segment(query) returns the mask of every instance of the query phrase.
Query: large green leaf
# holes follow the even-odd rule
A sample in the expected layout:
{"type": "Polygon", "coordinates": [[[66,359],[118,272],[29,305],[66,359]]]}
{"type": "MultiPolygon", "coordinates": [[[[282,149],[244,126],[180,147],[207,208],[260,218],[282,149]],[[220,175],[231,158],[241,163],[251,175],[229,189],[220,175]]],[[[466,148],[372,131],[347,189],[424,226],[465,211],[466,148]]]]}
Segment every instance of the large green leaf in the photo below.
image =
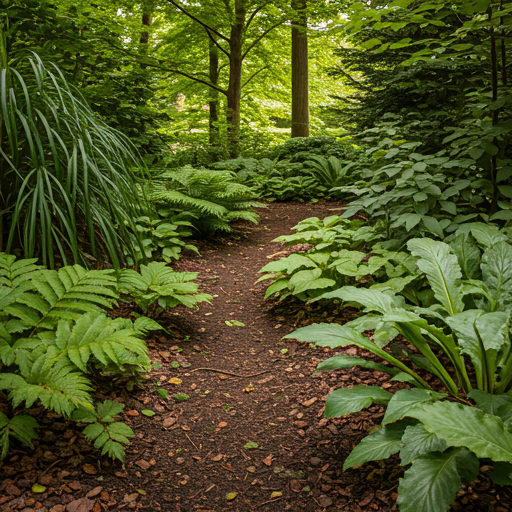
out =
{"type": "Polygon", "coordinates": [[[467,447],[480,458],[489,458],[495,461],[512,462],[512,435],[505,427],[503,421],[499,418],[486,413],[476,408],[456,403],[443,401],[430,404],[422,404],[409,411],[408,415],[421,421],[424,425],[426,430],[445,440],[449,446],[467,447]]]}
{"type": "Polygon", "coordinates": [[[420,423],[416,425],[407,427],[402,438],[403,445],[404,445],[400,452],[401,465],[405,466],[409,464],[415,459],[430,452],[442,452],[448,447],[444,440],[440,439],[434,434],[427,431],[423,425],[420,423]]]}
{"type": "Polygon", "coordinates": [[[512,246],[504,242],[498,242],[483,254],[481,267],[484,281],[491,299],[490,307],[492,311],[500,310],[503,311],[509,309],[512,303],[512,246]]]}
{"type": "Polygon", "coordinates": [[[452,316],[464,310],[463,297],[463,290],[461,281],[462,275],[456,256],[448,245],[442,242],[435,241],[427,238],[421,239],[413,239],[408,242],[408,247],[411,253],[419,258],[417,262],[418,268],[425,273],[436,298],[444,307],[450,316],[452,316]]]}
{"type": "Polygon", "coordinates": [[[294,295],[295,295],[312,290],[327,288],[336,284],[334,280],[321,277],[323,271],[319,268],[315,268],[310,270],[304,270],[296,272],[290,279],[288,285],[294,295]]]}
{"type": "Polygon", "coordinates": [[[419,389],[403,389],[396,392],[388,404],[382,424],[384,425],[395,422],[405,417],[410,409],[419,403],[425,402],[429,402],[448,396],[444,393],[434,393],[419,389]]]}
{"type": "Polygon", "coordinates": [[[445,512],[454,500],[461,485],[461,477],[459,473],[459,468],[464,465],[475,466],[475,460],[470,451],[461,448],[448,450],[443,453],[429,453],[414,460],[410,469],[405,472],[404,478],[401,479],[398,492],[399,496],[397,501],[401,512],[445,512]]]}
{"type": "Polygon", "coordinates": [[[386,391],[381,388],[376,386],[357,385],[352,388],[341,388],[333,391],[327,396],[326,401],[324,416],[329,418],[342,416],[356,412],[368,407],[373,403],[384,404],[388,403],[393,396],[390,392],[386,391]]]}
{"type": "Polygon", "coordinates": [[[467,396],[476,401],[478,408],[487,413],[492,415],[502,417],[507,428],[509,428],[512,422],[512,395],[508,394],[509,393],[495,395],[479,390],[472,390],[467,396]]]}
{"type": "Polygon", "coordinates": [[[344,463],[343,470],[374,460],[382,460],[387,458],[401,450],[404,445],[402,441],[402,437],[406,428],[410,425],[410,422],[401,422],[391,425],[383,426],[380,429],[364,438],[352,451],[344,463]]]}
{"type": "Polygon", "coordinates": [[[323,361],[317,365],[317,370],[321,371],[351,368],[357,365],[366,368],[394,375],[398,374],[400,372],[396,368],[383,365],[360,357],[339,355],[323,361]]]}
{"type": "Polygon", "coordinates": [[[298,329],[283,338],[299,339],[299,341],[312,342],[323,347],[333,348],[354,345],[372,352],[414,378],[415,384],[420,387],[430,389],[430,385],[418,375],[399,360],[373,343],[367,338],[353,329],[337,324],[313,324],[298,329]]]}
{"type": "Polygon", "coordinates": [[[337,290],[323,294],[321,297],[322,299],[339,298],[346,302],[355,302],[360,304],[365,307],[367,311],[377,311],[383,314],[389,312],[390,312],[398,307],[393,297],[380,291],[354,287],[350,286],[346,286],[337,290]]]}
{"type": "Polygon", "coordinates": [[[450,245],[456,254],[458,262],[466,279],[476,279],[479,277],[480,269],[480,262],[481,258],[480,251],[476,245],[470,242],[467,235],[458,235],[450,245]]]}

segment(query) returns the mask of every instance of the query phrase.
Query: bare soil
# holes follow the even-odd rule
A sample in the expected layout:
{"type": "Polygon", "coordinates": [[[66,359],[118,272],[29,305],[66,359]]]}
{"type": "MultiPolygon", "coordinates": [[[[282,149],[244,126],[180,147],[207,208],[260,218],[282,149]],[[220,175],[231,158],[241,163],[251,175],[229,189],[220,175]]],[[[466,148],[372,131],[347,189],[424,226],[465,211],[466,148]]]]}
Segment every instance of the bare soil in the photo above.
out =
{"type": "MultiPolygon", "coordinates": [[[[100,457],[88,444],[74,425],[38,408],[31,411],[42,426],[35,450],[12,450],[7,460],[0,464],[0,511],[79,512],[132,509],[172,512],[382,511],[397,510],[396,491],[403,471],[397,458],[368,464],[342,473],[343,461],[354,446],[381,420],[385,410],[378,405],[344,418],[323,419],[324,400],[331,389],[365,383],[393,390],[405,385],[388,382],[388,375],[359,368],[315,374],[316,364],[335,353],[360,354],[355,348],[332,351],[280,339],[298,327],[316,321],[343,322],[354,315],[354,310],[320,309],[293,302],[264,301],[265,282],[256,284],[259,268],[282,255],[283,247],[271,242],[305,218],[330,216],[340,204],[323,202],[314,205],[297,203],[273,204],[262,212],[259,226],[240,225],[237,232],[229,236],[197,242],[202,255],[180,259],[175,268],[199,273],[202,290],[214,295],[212,304],[202,304],[196,312],[177,308],[165,314],[162,320],[170,329],[170,335],[160,331],[148,341],[154,370],[129,393],[123,382],[103,382],[99,398],[119,399],[126,404],[123,419],[137,434],[127,451],[125,466],[100,457]],[[167,401],[157,393],[158,388],[168,390],[167,401]],[[43,492],[33,492],[34,483],[43,486],[43,492]],[[184,401],[174,398],[179,394],[189,396],[184,401]],[[148,417],[142,411],[150,410],[156,414],[148,417]],[[240,321],[244,326],[227,324],[240,321]]],[[[451,510],[504,512],[512,510],[511,490],[493,485],[488,477],[489,467],[484,465],[478,479],[470,488],[464,486],[451,510]]]]}

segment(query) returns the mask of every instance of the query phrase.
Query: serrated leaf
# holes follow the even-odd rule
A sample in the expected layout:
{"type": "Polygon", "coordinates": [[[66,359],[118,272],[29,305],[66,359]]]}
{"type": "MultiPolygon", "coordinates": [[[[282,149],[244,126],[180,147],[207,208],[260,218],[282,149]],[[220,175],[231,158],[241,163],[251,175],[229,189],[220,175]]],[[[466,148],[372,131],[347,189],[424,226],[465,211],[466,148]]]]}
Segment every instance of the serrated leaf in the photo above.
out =
{"type": "Polygon", "coordinates": [[[408,411],[416,405],[423,402],[429,402],[448,396],[446,393],[438,393],[432,396],[432,393],[419,389],[403,389],[396,392],[391,399],[388,404],[382,424],[385,425],[399,420],[406,416],[408,411]]]}
{"type": "Polygon", "coordinates": [[[404,466],[409,464],[415,459],[430,452],[443,452],[448,447],[444,440],[440,439],[433,433],[427,432],[423,424],[419,423],[420,424],[408,426],[405,430],[402,440],[404,447],[401,449],[400,454],[401,464],[404,466]]]}

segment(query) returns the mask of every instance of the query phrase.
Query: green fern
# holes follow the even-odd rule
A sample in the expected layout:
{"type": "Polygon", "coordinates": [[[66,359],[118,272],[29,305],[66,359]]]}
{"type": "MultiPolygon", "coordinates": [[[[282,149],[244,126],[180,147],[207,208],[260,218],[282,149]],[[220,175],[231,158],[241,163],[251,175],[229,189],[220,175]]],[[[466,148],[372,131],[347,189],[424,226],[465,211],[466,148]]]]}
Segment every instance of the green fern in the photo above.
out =
{"type": "Polygon", "coordinates": [[[156,318],[165,308],[183,305],[190,308],[195,307],[199,302],[210,301],[212,297],[208,294],[198,292],[200,284],[193,282],[199,274],[188,272],[176,272],[163,262],[152,262],[147,265],[141,265],[140,273],[129,269],[124,269],[120,275],[120,290],[130,295],[141,308],[146,315],[156,302],[159,307],[152,313],[156,318]]]}
{"type": "Polygon", "coordinates": [[[4,414],[0,412],[0,460],[5,458],[7,455],[10,443],[10,438],[13,437],[19,440],[26,446],[33,447],[32,440],[38,437],[35,431],[39,426],[36,420],[32,416],[26,415],[17,415],[10,419],[4,414]]]}
{"type": "Polygon", "coordinates": [[[199,231],[205,234],[212,234],[216,231],[228,232],[233,230],[228,224],[234,220],[246,220],[254,223],[258,222],[259,216],[250,209],[257,207],[266,207],[262,203],[255,201],[256,194],[254,190],[238,182],[236,174],[229,171],[198,169],[187,166],[176,171],[167,171],[158,176],[153,185],[152,199],[159,205],[170,205],[190,210],[197,218],[195,224],[199,231]]]}
{"type": "Polygon", "coordinates": [[[110,308],[115,304],[118,297],[117,289],[117,280],[113,271],[107,270],[98,271],[94,270],[86,270],[78,265],[64,267],[58,270],[41,270],[31,273],[29,280],[25,281],[28,290],[17,298],[16,302],[4,308],[6,313],[24,322],[26,326],[35,329],[53,329],[59,320],[63,318],[76,320],[86,312],[99,312],[106,308],[110,308]]]}
{"type": "Polygon", "coordinates": [[[59,321],[56,331],[49,331],[39,335],[41,342],[33,352],[35,368],[46,368],[58,362],[62,364],[71,363],[84,373],[88,373],[88,364],[92,358],[100,366],[108,367],[113,365],[121,369],[126,365],[138,366],[144,369],[149,369],[150,363],[145,342],[138,337],[138,331],[132,326],[127,328],[115,322],[104,314],[91,312],[84,315],[75,322],[64,320],[59,321]]]}
{"type": "Polygon", "coordinates": [[[134,437],[133,431],[124,423],[115,421],[114,417],[123,411],[125,405],[109,400],[107,400],[97,405],[97,410],[81,407],[74,411],[72,417],[76,422],[89,424],[85,428],[83,432],[89,441],[93,442],[95,448],[102,450],[101,454],[123,462],[125,455],[123,444],[126,445],[130,444],[128,437],[134,437]]]}

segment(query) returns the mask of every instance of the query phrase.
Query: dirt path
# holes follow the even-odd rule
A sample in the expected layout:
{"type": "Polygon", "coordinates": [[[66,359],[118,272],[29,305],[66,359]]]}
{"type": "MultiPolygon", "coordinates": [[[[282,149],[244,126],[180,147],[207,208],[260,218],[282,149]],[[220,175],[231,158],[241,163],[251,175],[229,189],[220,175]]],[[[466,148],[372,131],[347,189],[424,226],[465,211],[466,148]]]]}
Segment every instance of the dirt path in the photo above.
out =
{"type": "MultiPolygon", "coordinates": [[[[169,512],[260,512],[381,511],[395,510],[396,489],[403,470],[396,460],[376,462],[342,473],[342,462],[352,448],[384,414],[381,405],[348,417],[329,420],[322,417],[325,397],[335,387],[363,384],[383,385],[388,378],[385,374],[359,369],[313,374],[317,363],[335,353],[280,339],[292,330],[296,311],[279,311],[263,300],[265,284],[255,284],[259,271],[281,247],[270,240],[289,231],[303,218],[331,216],[334,204],[273,204],[262,213],[259,226],[243,226],[238,234],[200,244],[201,257],[184,258],[176,264],[179,269],[199,272],[203,290],[213,295],[212,305],[202,304],[199,311],[170,311],[168,320],[176,326],[174,338],[161,333],[149,342],[151,359],[156,362],[146,385],[129,393],[114,384],[111,393],[98,398],[120,399],[127,405],[124,419],[138,435],[127,450],[125,469],[98,456],[77,433],[76,427],[48,413],[37,418],[42,427],[35,451],[15,451],[0,467],[0,511],[93,512],[136,509],[169,512]],[[178,393],[190,397],[185,401],[161,400],[156,389],[167,389],[170,398],[178,393]],[[47,491],[38,494],[31,491],[33,483],[43,484],[47,491]],[[237,320],[246,326],[227,325],[237,320]],[[151,417],[141,412],[148,410],[156,413],[151,417]]],[[[510,509],[510,492],[497,494],[483,475],[472,488],[463,489],[453,510],[505,512],[510,509]]],[[[310,323],[319,312],[307,311],[301,322],[310,323]]],[[[348,348],[337,352],[356,355],[356,349],[348,348]]]]}

